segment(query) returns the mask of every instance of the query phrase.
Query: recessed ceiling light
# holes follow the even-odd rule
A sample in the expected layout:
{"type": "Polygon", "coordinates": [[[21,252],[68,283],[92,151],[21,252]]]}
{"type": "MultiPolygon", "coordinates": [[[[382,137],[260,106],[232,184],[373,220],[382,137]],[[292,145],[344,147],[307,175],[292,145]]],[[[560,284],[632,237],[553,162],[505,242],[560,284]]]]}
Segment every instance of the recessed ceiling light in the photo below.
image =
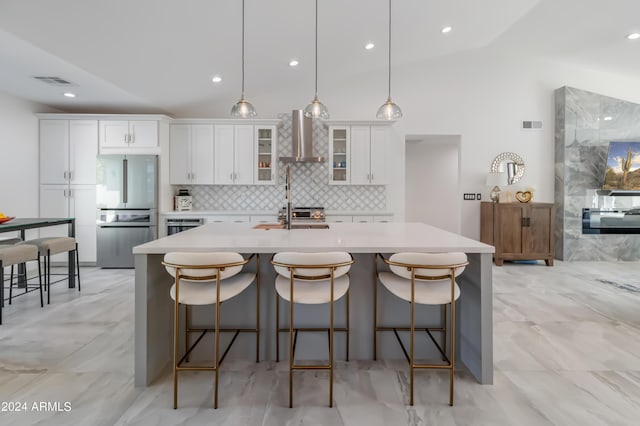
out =
{"type": "Polygon", "coordinates": [[[635,40],[640,38],[640,33],[632,33],[626,36],[630,40],[635,40]]]}
{"type": "Polygon", "coordinates": [[[222,78],[219,76],[215,76],[212,78],[212,82],[214,83],[218,83],[222,81],[222,78]]]}
{"type": "Polygon", "coordinates": [[[290,61],[289,64],[290,67],[295,67],[299,65],[299,61],[294,59],[290,61]]]}
{"type": "Polygon", "coordinates": [[[66,97],[71,98],[75,98],[76,96],[75,94],[70,92],[67,92],[63,94],[66,97]]]}
{"type": "Polygon", "coordinates": [[[368,50],[370,50],[374,48],[375,46],[375,44],[373,43],[368,43],[365,45],[365,49],[368,50]]]}
{"type": "Polygon", "coordinates": [[[604,119],[606,121],[610,121],[614,118],[610,116],[609,116],[605,116],[604,119]]]}
{"type": "Polygon", "coordinates": [[[441,33],[445,34],[450,32],[452,31],[452,27],[450,26],[446,26],[441,29],[441,33]]]}

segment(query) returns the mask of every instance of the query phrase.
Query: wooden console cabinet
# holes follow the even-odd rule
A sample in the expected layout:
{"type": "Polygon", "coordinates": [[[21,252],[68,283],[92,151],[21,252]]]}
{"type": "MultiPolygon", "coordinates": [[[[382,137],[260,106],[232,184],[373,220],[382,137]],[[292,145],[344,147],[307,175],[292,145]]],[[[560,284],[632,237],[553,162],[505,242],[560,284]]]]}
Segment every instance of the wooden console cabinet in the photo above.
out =
{"type": "Polygon", "coordinates": [[[550,203],[505,203],[481,202],[481,223],[480,238],[481,242],[495,246],[494,262],[498,266],[502,266],[504,260],[544,260],[547,266],[552,266],[555,252],[554,229],[554,205],[550,203]]]}

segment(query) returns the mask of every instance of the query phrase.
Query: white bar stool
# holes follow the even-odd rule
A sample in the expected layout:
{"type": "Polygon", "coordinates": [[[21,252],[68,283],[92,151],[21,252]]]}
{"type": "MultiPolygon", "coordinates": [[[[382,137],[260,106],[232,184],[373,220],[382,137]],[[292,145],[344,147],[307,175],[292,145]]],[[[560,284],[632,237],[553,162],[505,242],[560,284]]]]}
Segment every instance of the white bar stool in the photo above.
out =
{"type": "Polygon", "coordinates": [[[449,406],[453,405],[455,343],[455,302],[460,296],[460,289],[455,280],[464,270],[468,263],[466,253],[412,253],[394,253],[388,260],[381,254],[376,254],[376,273],[377,279],[374,289],[374,359],[377,359],[377,331],[393,331],[410,365],[410,406],[414,405],[414,369],[449,369],[450,377],[449,406]],[[381,282],[386,289],[396,296],[410,303],[410,327],[391,327],[377,326],[377,281],[381,282]],[[447,364],[416,364],[414,354],[414,337],[416,329],[425,331],[436,346],[447,364]],[[414,304],[439,305],[443,307],[442,327],[415,326],[414,304]],[[446,355],[446,305],[450,305],[450,326],[449,330],[450,354],[446,355]],[[397,331],[410,331],[410,350],[408,355],[397,331]],[[391,272],[378,272],[378,257],[388,265],[391,272]],[[439,345],[430,331],[442,332],[443,348],[439,345]]]}
{"type": "Polygon", "coordinates": [[[73,237],[44,237],[25,241],[25,244],[29,244],[36,245],[39,250],[39,255],[43,257],[44,261],[45,277],[45,289],[47,292],[47,304],[50,304],[50,295],[51,291],[50,287],[51,281],[51,255],[68,252],[75,251],[78,287],[78,291],[81,291],[80,274],[80,270],[77,240],[73,237]]]}
{"type": "Polygon", "coordinates": [[[259,322],[260,314],[259,255],[254,254],[245,260],[240,253],[220,252],[199,253],[187,252],[170,252],[165,255],[163,263],[168,273],[176,279],[170,290],[170,296],[174,301],[174,343],[173,366],[173,383],[174,391],[173,408],[177,409],[178,393],[177,372],[182,371],[215,371],[214,397],[213,406],[215,410],[218,406],[219,367],[240,332],[256,332],[256,362],[259,362],[259,322]],[[256,284],[256,328],[229,329],[220,327],[220,307],[222,303],[242,293],[254,280],[256,284]],[[215,353],[214,366],[183,366],[182,364],[207,332],[215,332],[215,353]],[[215,324],[213,329],[201,328],[191,329],[189,322],[189,305],[215,305],[215,324]],[[179,305],[185,305],[185,353],[178,361],[179,305]],[[221,358],[219,354],[219,332],[236,332],[221,358]],[[256,261],[256,273],[240,273],[243,268],[254,257],[256,261]],[[189,347],[189,335],[193,332],[202,332],[197,340],[189,347]]]}
{"type": "Polygon", "coordinates": [[[293,370],[308,369],[321,370],[329,370],[329,407],[333,407],[333,363],[334,331],[346,331],[346,356],[348,362],[349,332],[349,278],[347,274],[354,260],[350,253],[342,252],[308,253],[288,252],[281,252],[274,255],[271,261],[278,275],[275,282],[275,287],[278,295],[276,303],[276,358],[279,362],[279,333],[283,331],[289,331],[289,408],[293,407],[293,370]],[[329,359],[328,364],[313,365],[296,365],[294,361],[295,342],[294,331],[296,336],[299,331],[329,331],[329,359]],[[294,328],[294,303],[307,304],[330,304],[330,328],[294,328]],[[342,328],[334,328],[334,302],[346,295],[346,326],[342,328]],[[289,327],[281,329],[279,315],[279,296],[289,302],[289,327]]]}
{"type": "MultiPolygon", "coordinates": [[[[2,246],[0,248],[0,324],[2,324],[2,307],[4,307],[4,267],[11,266],[28,262],[33,260],[38,261],[38,251],[37,246],[24,244],[18,244],[20,245],[2,246]]],[[[41,307],[43,307],[42,283],[40,265],[38,262],[41,307]]],[[[12,284],[13,272],[11,275],[10,288],[10,293],[12,284]]]]}

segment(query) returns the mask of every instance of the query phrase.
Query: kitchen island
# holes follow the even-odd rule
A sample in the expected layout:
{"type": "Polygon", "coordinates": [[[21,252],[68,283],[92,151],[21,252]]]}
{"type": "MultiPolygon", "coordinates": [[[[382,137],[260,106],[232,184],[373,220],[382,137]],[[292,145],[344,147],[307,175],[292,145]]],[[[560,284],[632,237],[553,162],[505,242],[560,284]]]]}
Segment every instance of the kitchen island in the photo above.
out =
{"type": "MultiPolygon", "coordinates": [[[[172,323],[173,302],[169,295],[172,279],[161,264],[164,254],[173,251],[232,251],[245,254],[260,253],[261,307],[261,360],[275,359],[275,292],[273,287],[275,272],[269,262],[273,254],[282,251],[346,251],[353,254],[355,262],[350,272],[351,359],[373,359],[373,310],[374,254],[406,251],[429,252],[466,252],[470,264],[458,280],[462,294],[458,302],[456,322],[457,357],[480,383],[491,384],[493,380],[492,297],[492,257],[494,247],[421,223],[331,223],[329,229],[253,229],[253,223],[213,223],[134,247],[135,267],[135,386],[148,386],[169,366],[172,354],[172,323]]],[[[255,289],[249,289],[238,302],[229,301],[229,306],[221,307],[221,321],[225,326],[255,324],[255,289]]],[[[395,321],[408,322],[408,308],[387,294],[380,292],[380,321],[387,323],[395,321]]],[[[295,358],[319,359],[326,354],[326,334],[299,346],[295,358]]],[[[254,339],[239,339],[228,356],[250,359],[255,352],[254,339]]],[[[382,340],[382,332],[379,336],[378,358],[402,357],[392,336],[382,340]]],[[[296,316],[310,323],[328,322],[328,314],[312,306],[306,312],[296,306],[296,316]]],[[[342,333],[336,333],[336,356],[339,360],[344,349],[342,333]]],[[[342,300],[336,303],[336,325],[344,321],[342,300]]],[[[211,318],[210,311],[202,311],[193,323],[211,318]]],[[[439,318],[439,311],[435,311],[429,318],[439,318]]],[[[256,268],[253,260],[247,267],[256,268]]],[[[284,333],[281,341],[286,342],[287,337],[284,333]]]]}

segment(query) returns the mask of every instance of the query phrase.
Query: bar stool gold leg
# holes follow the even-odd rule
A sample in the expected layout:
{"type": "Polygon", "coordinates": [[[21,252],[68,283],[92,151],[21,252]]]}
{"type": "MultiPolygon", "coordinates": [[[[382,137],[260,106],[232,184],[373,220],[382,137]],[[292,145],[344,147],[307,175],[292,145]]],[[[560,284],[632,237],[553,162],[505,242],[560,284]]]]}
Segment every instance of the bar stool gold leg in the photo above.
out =
{"type": "Polygon", "coordinates": [[[455,309],[455,301],[453,295],[454,281],[454,277],[451,278],[452,282],[451,286],[452,288],[452,300],[450,312],[450,357],[451,361],[450,372],[450,406],[453,406],[454,396],[454,371],[455,349],[454,329],[455,327],[454,323],[455,309]]]}
{"type": "Polygon", "coordinates": [[[218,395],[219,373],[219,338],[220,328],[219,324],[220,316],[220,275],[218,272],[216,280],[216,291],[217,295],[216,300],[216,307],[215,330],[215,368],[214,403],[214,409],[217,409],[218,405],[218,395]]]}
{"type": "Polygon", "coordinates": [[[258,253],[256,256],[256,263],[257,267],[256,274],[256,362],[259,362],[260,344],[260,277],[260,258],[258,253]]]}
{"type": "MultiPolygon", "coordinates": [[[[374,274],[373,304],[374,308],[373,319],[373,361],[377,360],[377,328],[378,330],[377,321],[377,289],[378,285],[377,272],[377,262],[374,274]]],[[[374,262],[376,262],[376,258],[374,254],[374,262]]]]}
{"type": "Polygon", "coordinates": [[[414,319],[415,297],[415,291],[414,270],[412,270],[411,289],[410,320],[410,405],[413,406],[414,404],[414,332],[415,324],[414,319]]]}
{"type": "Polygon", "coordinates": [[[349,289],[347,289],[346,296],[346,359],[347,363],[349,360],[349,354],[350,338],[349,333],[350,335],[350,327],[349,318],[350,314],[349,309],[350,309],[349,294],[350,293],[349,289]]]}
{"type": "Polygon", "coordinates": [[[276,291],[276,362],[279,362],[279,344],[280,338],[279,340],[280,328],[280,316],[279,311],[280,303],[279,296],[276,291]]]}
{"type": "Polygon", "coordinates": [[[178,302],[179,298],[179,281],[178,274],[176,274],[175,283],[176,286],[174,306],[174,339],[173,374],[173,389],[174,393],[173,408],[177,410],[178,392],[177,378],[178,350],[178,326],[179,304],[178,302]]]}
{"type": "MultiPolygon", "coordinates": [[[[189,340],[190,335],[189,330],[190,305],[186,304],[188,305],[185,305],[185,354],[188,354],[189,343],[190,339],[189,340]]],[[[186,355],[185,361],[189,363],[189,355],[186,355]]]]}
{"type": "Polygon", "coordinates": [[[329,407],[332,408],[333,396],[333,385],[334,353],[334,292],[333,269],[331,275],[330,308],[330,323],[329,356],[330,385],[329,388],[329,407]]]}
{"type": "Polygon", "coordinates": [[[293,327],[294,313],[294,309],[293,282],[294,284],[293,274],[291,274],[290,283],[290,307],[289,330],[289,394],[289,408],[292,408],[293,394],[292,396],[293,388],[293,372],[294,362],[293,339],[293,327]]]}
{"type": "Polygon", "coordinates": [[[441,305],[442,307],[442,326],[443,330],[442,332],[443,352],[447,353],[447,337],[446,333],[447,327],[446,329],[447,323],[446,319],[447,309],[447,305],[445,304],[446,305],[441,305]]]}

